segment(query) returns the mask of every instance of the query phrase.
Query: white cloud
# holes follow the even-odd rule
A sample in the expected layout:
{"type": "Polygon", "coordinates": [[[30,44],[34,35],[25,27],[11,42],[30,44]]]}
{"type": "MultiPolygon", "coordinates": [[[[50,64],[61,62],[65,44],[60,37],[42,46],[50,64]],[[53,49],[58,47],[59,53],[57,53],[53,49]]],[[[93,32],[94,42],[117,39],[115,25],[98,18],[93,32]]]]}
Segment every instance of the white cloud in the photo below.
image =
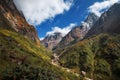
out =
{"type": "Polygon", "coordinates": [[[44,37],[40,38],[39,37],[40,41],[44,40],[44,37]]]}
{"type": "Polygon", "coordinates": [[[105,0],[101,2],[96,2],[88,8],[90,13],[91,12],[92,12],[99,16],[106,10],[110,7],[115,3],[119,1],[120,1],[120,0],[105,0]]]}
{"type": "Polygon", "coordinates": [[[90,31],[90,27],[89,23],[83,21],[82,20],[81,25],[85,26],[83,27],[85,31],[86,28],[88,30],[89,29],[90,31]]]}
{"type": "Polygon", "coordinates": [[[61,36],[65,36],[70,30],[76,26],[76,24],[75,23],[71,23],[70,25],[63,28],[58,27],[54,27],[53,26],[52,31],[47,32],[46,35],[54,35],[54,33],[59,32],[63,35],[61,36]]]}
{"type": "Polygon", "coordinates": [[[16,5],[18,9],[22,11],[27,21],[31,24],[36,25],[40,24],[46,20],[52,18],[54,18],[56,15],[64,13],[64,11],[68,11],[70,8],[72,4],[73,0],[65,0],[67,1],[61,0],[14,0],[14,2],[16,5]]]}

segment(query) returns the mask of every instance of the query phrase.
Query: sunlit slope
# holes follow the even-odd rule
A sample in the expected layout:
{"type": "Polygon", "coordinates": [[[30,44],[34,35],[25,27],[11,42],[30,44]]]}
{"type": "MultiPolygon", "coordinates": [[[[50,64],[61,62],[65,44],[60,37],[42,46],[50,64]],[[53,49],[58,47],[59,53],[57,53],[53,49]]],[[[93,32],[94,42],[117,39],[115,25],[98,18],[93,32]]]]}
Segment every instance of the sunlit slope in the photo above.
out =
{"type": "Polygon", "coordinates": [[[0,80],[78,80],[78,79],[74,74],[70,73],[68,73],[60,68],[56,67],[51,64],[51,52],[46,49],[46,48],[41,45],[36,45],[36,43],[24,35],[21,34],[16,32],[11,26],[10,22],[0,13],[0,80]]]}

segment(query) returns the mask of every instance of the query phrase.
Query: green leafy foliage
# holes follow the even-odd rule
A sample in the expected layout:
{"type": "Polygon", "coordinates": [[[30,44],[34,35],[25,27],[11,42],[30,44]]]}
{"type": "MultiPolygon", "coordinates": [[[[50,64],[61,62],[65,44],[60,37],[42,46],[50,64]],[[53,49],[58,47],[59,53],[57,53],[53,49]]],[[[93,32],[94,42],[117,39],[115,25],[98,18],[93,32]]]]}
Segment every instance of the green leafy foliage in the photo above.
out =
{"type": "Polygon", "coordinates": [[[120,68],[120,38],[119,34],[99,34],[101,35],[91,37],[87,39],[85,39],[76,44],[71,47],[65,48],[67,49],[62,52],[58,54],[61,54],[60,59],[61,66],[67,67],[73,69],[73,70],[75,69],[79,70],[77,72],[81,73],[82,71],[86,72],[86,75],[84,76],[91,78],[95,80],[119,80],[120,68]]]}

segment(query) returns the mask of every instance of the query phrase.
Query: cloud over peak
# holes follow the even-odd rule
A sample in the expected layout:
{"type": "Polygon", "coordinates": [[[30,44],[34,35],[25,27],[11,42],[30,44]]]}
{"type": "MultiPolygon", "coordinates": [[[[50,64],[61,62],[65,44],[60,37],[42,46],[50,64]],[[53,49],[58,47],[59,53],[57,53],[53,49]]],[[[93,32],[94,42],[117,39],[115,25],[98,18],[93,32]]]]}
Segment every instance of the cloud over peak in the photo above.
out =
{"type": "Polygon", "coordinates": [[[99,16],[106,10],[110,7],[115,3],[119,1],[120,1],[120,0],[104,0],[101,2],[96,2],[88,8],[89,12],[92,12],[99,16]]]}
{"type": "Polygon", "coordinates": [[[18,9],[22,11],[27,21],[31,24],[36,25],[40,24],[46,20],[52,18],[54,18],[56,15],[64,13],[64,11],[68,11],[70,8],[72,4],[73,0],[65,0],[67,1],[61,0],[14,0],[14,2],[16,5],[18,9]]]}
{"type": "Polygon", "coordinates": [[[76,24],[75,23],[71,23],[70,25],[63,28],[58,27],[54,27],[53,26],[52,31],[47,32],[46,35],[53,35],[58,32],[59,32],[63,35],[61,36],[65,36],[70,30],[76,26],[76,24]]]}

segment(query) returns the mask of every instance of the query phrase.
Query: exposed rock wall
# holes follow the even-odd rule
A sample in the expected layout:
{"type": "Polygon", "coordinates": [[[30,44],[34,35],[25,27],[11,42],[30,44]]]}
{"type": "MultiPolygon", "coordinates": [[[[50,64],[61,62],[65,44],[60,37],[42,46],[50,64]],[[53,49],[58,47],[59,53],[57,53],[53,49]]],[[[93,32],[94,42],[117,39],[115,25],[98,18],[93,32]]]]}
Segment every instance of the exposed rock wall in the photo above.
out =
{"type": "MultiPolygon", "coordinates": [[[[21,34],[22,34],[27,37],[31,39],[31,40],[35,42],[39,45],[40,43],[37,33],[34,27],[28,24],[26,20],[25,19],[21,13],[20,15],[20,13],[17,9],[13,1],[14,0],[0,0],[0,14],[4,16],[5,19],[6,17],[7,21],[15,31],[20,33],[21,34]]],[[[2,27],[1,25],[0,27],[2,27]]]]}

